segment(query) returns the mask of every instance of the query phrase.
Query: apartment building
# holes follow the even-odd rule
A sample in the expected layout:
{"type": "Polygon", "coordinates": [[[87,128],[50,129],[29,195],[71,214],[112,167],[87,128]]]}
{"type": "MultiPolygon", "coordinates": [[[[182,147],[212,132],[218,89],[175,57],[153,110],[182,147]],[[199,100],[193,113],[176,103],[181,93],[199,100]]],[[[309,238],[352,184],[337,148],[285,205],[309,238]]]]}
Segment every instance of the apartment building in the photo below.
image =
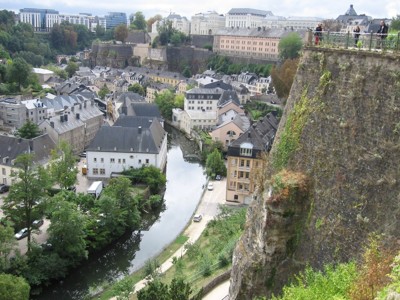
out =
{"type": "Polygon", "coordinates": [[[56,23],[59,23],[59,12],[55,10],[51,9],[24,8],[20,9],[19,18],[20,22],[25,23],[32,25],[34,31],[39,32],[49,32],[56,23]]]}
{"type": "Polygon", "coordinates": [[[229,202],[234,202],[242,204],[249,204],[253,198],[253,194],[256,190],[257,176],[260,170],[264,169],[263,153],[270,151],[278,126],[278,121],[274,115],[270,113],[265,117],[254,124],[245,132],[228,146],[227,161],[227,181],[226,200],[229,202]]]}
{"type": "Polygon", "coordinates": [[[249,8],[233,8],[226,14],[225,27],[230,28],[255,28],[260,27],[264,18],[268,16],[273,16],[272,11],[267,11],[249,8]]]}
{"type": "Polygon", "coordinates": [[[223,55],[247,58],[260,59],[275,61],[279,59],[279,52],[278,47],[280,39],[293,31],[283,30],[285,29],[269,29],[260,27],[256,28],[229,28],[218,31],[214,37],[213,52],[223,55]]]}
{"type": "Polygon", "coordinates": [[[225,16],[214,11],[209,11],[204,13],[199,13],[191,17],[191,21],[190,32],[191,35],[212,35],[219,30],[225,28],[225,16]]]}

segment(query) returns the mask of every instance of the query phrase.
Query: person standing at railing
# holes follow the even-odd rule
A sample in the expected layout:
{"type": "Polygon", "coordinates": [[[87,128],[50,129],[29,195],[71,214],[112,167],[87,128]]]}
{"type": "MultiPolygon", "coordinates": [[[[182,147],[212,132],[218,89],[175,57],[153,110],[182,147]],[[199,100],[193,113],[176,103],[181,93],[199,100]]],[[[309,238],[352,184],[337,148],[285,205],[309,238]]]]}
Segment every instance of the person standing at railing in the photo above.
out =
{"type": "Polygon", "coordinates": [[[388,31],[388,27],[383,20],[380,23],[380,27],[377,32],[378,38],[377,48],[384,44],[384,40],[386,39],[388,31]]]}
{"type": "Polygon", "coordinates": [[[354,34],[354,37],[355,47],[359,46],[358,45],[358,43],[360,35],[360,28],[359,26],[355,26],[357,27],[353,30],[354,34]]]}
{"type": "Polygon", "coordinates": [[[315,35],[315,45],[318,45],[322,39],[322,34],[323,28],[322,30],[322,25],[321,23],[316,27],[314,35],[315,35]]]}

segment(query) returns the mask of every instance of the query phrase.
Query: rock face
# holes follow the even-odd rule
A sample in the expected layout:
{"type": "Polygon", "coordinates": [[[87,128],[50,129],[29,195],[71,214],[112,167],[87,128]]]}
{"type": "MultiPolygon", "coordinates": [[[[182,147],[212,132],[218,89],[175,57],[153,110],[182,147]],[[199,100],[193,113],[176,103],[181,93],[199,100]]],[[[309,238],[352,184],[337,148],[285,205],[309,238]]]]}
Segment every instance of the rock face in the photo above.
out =
{"type": "Polygon", "coordinates": [[[306,49],[303,53],[271,154],[268,159],[271,165],[266,171],[265,191],[272,185],[271,193],[262,191],[249,208],[246,230],[236,248],[231,278],[230,299],[253,299],[256,295],[267,296],[278,293],[284,284],[296,273],[308,264],[315,268],[321,268],[323,264],[347,261],[358,256],[370,233],[374,232],[381,233],[388,242],[400,240],[400,56],[388,53],[371,53],[354,50],[322,49],[306,49]],[[276,187],[277,179],[284,186],[296,179],[307,190],[299,190],[290,195],[290,201],[273,201],[282,196],[276,187]]]}

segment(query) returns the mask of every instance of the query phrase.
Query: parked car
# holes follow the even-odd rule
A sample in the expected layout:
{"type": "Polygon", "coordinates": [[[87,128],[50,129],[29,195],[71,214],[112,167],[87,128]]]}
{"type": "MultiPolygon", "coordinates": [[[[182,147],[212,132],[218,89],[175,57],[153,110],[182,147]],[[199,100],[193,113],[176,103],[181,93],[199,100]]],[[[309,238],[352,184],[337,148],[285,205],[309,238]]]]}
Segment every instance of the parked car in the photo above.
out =
{"type": "Polygon", "coordinates": [[[27,236],[28,234],[28,229],[26,228],[21,229],[17,234],[16,232],[15,237],[18,241],[19,240],[27,236]]]}
{"type": "Polygon", "coordinates": [[[197,214],[193,217],[193,221],[196,222],[200,222],[202,219],[202,215],[201,214],[197,214]]]}
{"type": "Polygon", "coordinates": [[[32,227],[37,228],[38,228],[43,225],[44,221],[41,219],[37,219],[39,220],[34,220],[32,223],[32,227]]]}
{"type": "Polygon", "coordinates": [[[0,193],[5,193],[9,191],[9,186],[4,184],[1,184],[0,187],[0,193]]]}
{"type": "Polygon", "coordinates": [[[211,182],[209,183],[208,184],[207,188],[209,191],[213,190],[213,183],[211,182]]]}

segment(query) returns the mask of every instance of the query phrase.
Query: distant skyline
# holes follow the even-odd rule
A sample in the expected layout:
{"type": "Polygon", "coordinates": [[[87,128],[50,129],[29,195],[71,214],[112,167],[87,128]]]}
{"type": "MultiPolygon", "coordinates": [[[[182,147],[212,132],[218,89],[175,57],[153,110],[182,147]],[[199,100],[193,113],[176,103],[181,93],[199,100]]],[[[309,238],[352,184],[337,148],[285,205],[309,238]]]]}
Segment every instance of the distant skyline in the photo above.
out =
{"type": "Polygon", "coordinates": [[[165,17],[171,12],[187,17],[189,20],[194,14],[210,11],[215,11],[220,14],[225,14],[232,8],[251,8],[270,11],[277,16],[287,17],[291,16],[318,17],[326,19],[331,19],[345,13],[352,3],[357,14],[365,14],[374,18],[390,18],[400,15],[400,0],[373,1],[371,0],[363,1],[359,0],[350,2],[341,0],[335,1],[330,1],[304,0],[300,2],[291,0],[269,1],[254,0],[248,3],[243,1],[233,0],[228,1],[224,0],[220,1],[208,0],[183,2],[179,0],[158,0],[136,1],[120,0],[116,1],[96,0],[27,0],[0,0],[0,9],[12,10],[18,13],[21,8],[41,8],[54,9],[62,13],[74,14],[83,13],[90,13],[93,15],[103,16],[110,12],[125,12],[127,16],[141,10],[147,19],[157,14],[159,14],[165,17]]]}

